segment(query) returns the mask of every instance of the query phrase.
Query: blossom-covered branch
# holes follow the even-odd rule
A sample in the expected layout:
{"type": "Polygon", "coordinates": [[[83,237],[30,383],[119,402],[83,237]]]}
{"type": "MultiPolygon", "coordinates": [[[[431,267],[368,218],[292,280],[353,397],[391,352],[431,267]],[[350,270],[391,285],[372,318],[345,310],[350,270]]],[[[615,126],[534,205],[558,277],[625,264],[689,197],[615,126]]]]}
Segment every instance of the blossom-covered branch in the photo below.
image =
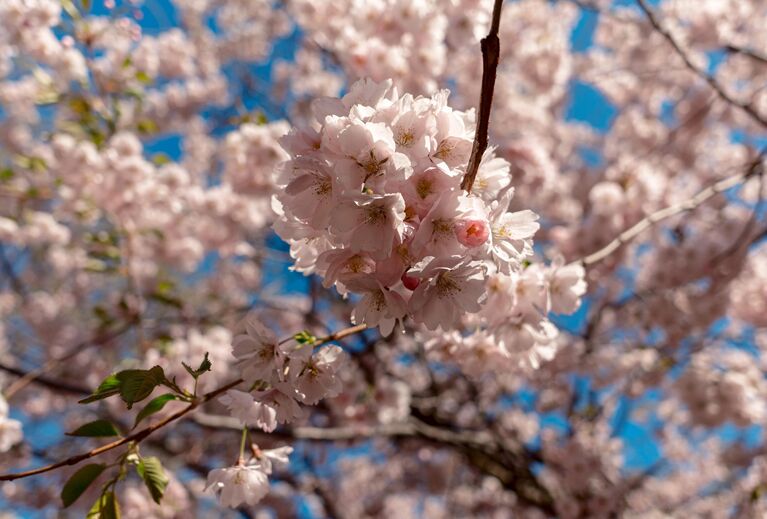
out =
{"type": "Polygon", "coordinates": [[[757,175],[763,175],[763,161],[767,149],[763,149],[750,164],[746,170],[722,179],[700,191],[691,198],[659,210],[649,215],[621,233],[604,247],[574,262],[588,266],[598,263],[654,225],[669,218],[695,209],[716,195],[720,194],[736,186],[757,175]]]}
{"type": "Polygon", "coordinates": [[[761,114],[757,110],[752,102],[746,102],[735,99],[732,95],[730,95],[714,76],[708,73],[693,62],[674,35],[660,23],[655,13],[646,0],[637,0],[637,4],[645,14],[650,22],[653,28],[665,38],[688,69],[706,82],[717,94],[723,101],[741,110],[757,123],[767,130],[767,119],[761,114]]]}
{"type": "Polygon", "coordinates": [[[0,474],[0,481],[11,481],[41,474],[63,467],[77,464],[85,460],[102,454],[132,442],[139,442],[156,431],[181,418],[201,405],[215,398],[242,383],[244,380],[238,379],[222,386],[201,396],[198,400],[194,401],[181,410],[174,413],[152,425],[146,427],[134,433],[107,444],[88,451],[42,467],[12,474],[0,474]]]}

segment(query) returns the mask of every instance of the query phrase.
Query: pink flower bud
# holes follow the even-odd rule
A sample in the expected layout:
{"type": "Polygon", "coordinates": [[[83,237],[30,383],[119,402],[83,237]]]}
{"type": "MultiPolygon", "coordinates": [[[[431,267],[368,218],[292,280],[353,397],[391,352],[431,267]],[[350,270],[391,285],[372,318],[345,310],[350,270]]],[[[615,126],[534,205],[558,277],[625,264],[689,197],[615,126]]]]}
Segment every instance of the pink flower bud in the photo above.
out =
{"type": "Polygon", "coordinates": [[[404,273],[401,278],[404,286],[409,290],[415,290],[418,286],[420,282],[418,278],[410,276],[404,273]]]}
{"type": "Polygon", "coordinates": [[[486,242],[489,235],[489,228],[487,222],[483,220],[469,219],[459,221],[455,226],[455,231],[458,241],[466,247],[476,247],[481,245],[486,242]]]}

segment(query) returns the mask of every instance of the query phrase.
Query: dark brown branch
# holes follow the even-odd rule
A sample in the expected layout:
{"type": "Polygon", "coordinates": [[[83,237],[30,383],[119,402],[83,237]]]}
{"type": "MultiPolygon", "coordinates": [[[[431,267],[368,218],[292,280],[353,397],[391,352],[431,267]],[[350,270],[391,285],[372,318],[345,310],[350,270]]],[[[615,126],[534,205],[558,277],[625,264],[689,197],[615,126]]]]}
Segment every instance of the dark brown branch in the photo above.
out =
{"type": "Polygon", "coordinates": [[[762,54],[750,49],[736,46],[732,45],[728,45],[723,48],[727,51],[732,54],[740,54],[746,56],[763,64],[767,64],[767,55],[762,54]]]}
{"type": "Polygon", "coordinates": [[[645,14],[653,28],[664,37],[683,61],[687,68],[705,81],[717,94],[722,100],[735,107],[740,109],[761,126],[767,129],[767,120],[761,114],[756,111],[751,103],[743,102],[736,99],[726,92],[717,79],[693,63],[690,58],[672,33],[661,24],[655,13],[646,0],[637,0],[638,5],[645,14]]]}
{"type": "Polygon", "coordinates": [[[206,394],[188,406],[170,415],[164,419],[135,433],[110,443],[83,453],[70,457],[55,463],[31,470],[17,473],[0,475],[0,481],[11,481],[48,472],[64,466],[73,465],[85,460],[99,455],[131,442],[139,442],[157,430],[182,417],[195,409],[200,405],[209,401],[243,382],[242,378],[238,379],[206,394]]]}
{"type": "MultiPolygon", "coordinates": [[[[5,398],[10,399],[19,391],[61,363],[79,354],[85,349],[95,346],[102,345],[121,336],[131,329],[136,320],[132,318],[117,328],[112,331],[105,332],[90,339],[77,344],[60,356],[50,360],[38,368],[26,373],[13,383],[8,386],[5,391],[5,398]]],[[[0,366],[0,369],[8,370],[0,366]]]]}
{"type": "Polygon", "coordinates": [[[478,121],[471,155],[466,172],[461,183],[461,188],[470,193],[481,161],[488,144],[488,129],[494,89],[500,55],[500,41],[498,36],[503,0],[495,0],[490,31],[486,37],[481,40],[481,47],[483,62],[483,68],[479,108],[478,121]]]}
{"type": "MultiPolygon", "coordinates": [[[[42,376],[37,376],[30,380],[35,383],[56,391],[64,392],[76,395],[82,395],[87,396],[92,392],[87,388],[66,382],[42,376]]],[[[29,377],[30,372],[15,367],[0,363],[0,371],[3,371],[21,378],[25,378],[29,377]]]]}
{"type": "MultiPolygon", "coordinates": [[[[355,425],[330,428],[316,427],[295,427],[280,429],[269,434],[270,438],[289,440],[330,441],[357,441],[377,437],[406,438],[420,438],[441,446],[450,446],[463,453],[476,468],[497,478],[503,485],[516,493],[521,501],[545,511],[553,513],[552,499],[547,490],[540,485],[529,468],[531,457],[522,449],[512,449],[505,443],[498,440],[495,435],[487,431],[467,430],[456,430],[429,424],[412,416],[406,421],[390,424],[355,425]]],[[[203,414],[198,413],[191,419],[204,428],[241,430],[242,426],[237,419],[226,416],[203,414]]]]}
{"type": "MultiPolygon", "coordinates": [[[[74,465],[86,459],[91,458],[131,442],[140,442],[157,430],[181,418],[201,405],[211,400],[242,383],[243,379],[238,379],[203,395],[186,407],[156,423],[130,435],[105,445],[46,466],[31,470],[12,474],[0,475],[0,481],[11,481],[48,472],[67,465],[74,465]]],[[[338,340],[365,330],[367,325],[362,324],[347,328],[318,339],[314,344],[315,346],[338,340]]],[[[30,379],[30,382],[40,380],[37,376],[30,379]]]]}

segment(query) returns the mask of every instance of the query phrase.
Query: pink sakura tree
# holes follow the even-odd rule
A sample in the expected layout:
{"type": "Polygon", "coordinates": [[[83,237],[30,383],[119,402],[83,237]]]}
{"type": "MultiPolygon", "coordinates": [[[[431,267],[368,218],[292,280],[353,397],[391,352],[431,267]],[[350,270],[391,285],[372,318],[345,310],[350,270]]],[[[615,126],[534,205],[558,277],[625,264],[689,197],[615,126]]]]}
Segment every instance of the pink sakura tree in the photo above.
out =
{"type": "Polygon", "coordinates": [[[0,3],[0,507],[10,514],[99,518],[245,517],[754,518],[767,516],[767,444],[762,425],[767,415],[767,224],[762,200],[767,122],[767,4],[760,0],[555,0],[326,0],[176,0],[174,28],[143,35],[141,20],[154,3],[72,0],[5,0],[0,3]],[[602,100],[585,110],[614,110],[603,131],[571,117],[573,85],[585,85],[602,100]],[[593,22],[593,43],[575,48],[573,27],[593,22]],[[273,46],[288,41],[297,48],[291,60],[275,57],[273,46]],[[252,64],[272,63],[268,81],[252,64]]]}

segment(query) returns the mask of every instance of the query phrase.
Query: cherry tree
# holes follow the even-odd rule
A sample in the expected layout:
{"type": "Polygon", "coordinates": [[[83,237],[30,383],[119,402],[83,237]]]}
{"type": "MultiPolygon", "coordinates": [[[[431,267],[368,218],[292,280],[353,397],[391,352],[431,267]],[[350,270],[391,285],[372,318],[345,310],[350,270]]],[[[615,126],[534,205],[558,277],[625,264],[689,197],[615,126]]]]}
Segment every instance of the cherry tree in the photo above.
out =
{"type": "Polygon", "coordinates": [[[767,516],[767,443],[762,428],[767,410],[767,226],[763,201],[767,122],[767,4],[759,0],[420,0],[103,0],[2,0],[0,11],[0,506],[11,517],[294,517],[755,518],[767,516]]]}

